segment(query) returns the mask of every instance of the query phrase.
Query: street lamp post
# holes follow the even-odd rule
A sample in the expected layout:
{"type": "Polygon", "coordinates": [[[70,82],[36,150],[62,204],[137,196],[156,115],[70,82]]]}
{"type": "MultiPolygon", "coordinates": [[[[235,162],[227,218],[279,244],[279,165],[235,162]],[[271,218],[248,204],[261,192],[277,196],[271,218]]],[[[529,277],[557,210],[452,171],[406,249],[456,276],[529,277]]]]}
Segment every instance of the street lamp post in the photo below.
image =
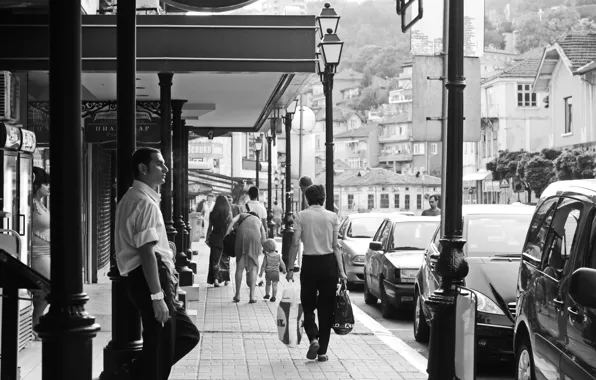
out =
{"type": "Polygon", "coordinates": [[[272,200],[272,153],[271,155],[272,147],[272,141],[274,137],[275,131],[275,124],[276,118],[272,118],[272,125],[271,129],[267,132],[266,136],[268,147],[268,184],[267,188],[268,194],[268,210],[267,214],[268,238],[274,238],[274,229],[275,225],[273,221],[272,200]]]}
{"type": "Polygon", "coordinates": [[[330,211],[334,212],[334,158],[333,119],[333,103],[332,99],[333,81],[334,75],[341,58],[343,43],[336,34],[337,27],[339,22],[339,17],[329,3],[326,3],[324,8],[321,13],[317,18],[321,40],[319,44],[319,50],[317,62],[317,68],[323,86],[326,103],[325,117],[326,139],[326,208],[330,211]]]}
{"type": "Polygon", "coordinates": [[[462,212],[463,136],[464,106],[463,91],[465,87],[464,70],[464,0],[451,0],[446,3],[445,12],[448,12],[448,72],[446,85],[448,96],[447,130],[444,138],[445,160],[442,178],[442,224],[441,252],[436,264],[436,269],[441,279],[440,287],[426,301],[433,315],[431,328],[428,369],[429,379],[436,380],[452,380],[455,376],[455,362],[456,298],[458,294],[458,287],[462,285],[469,269],[463,251],[464,246],[462,212]]]}
{"type": "MultiPolygon", "coordinates": [[[[284,193],[285,185],[285,176],[286,172],[285,163],[282,163],[280,170],[281,176],[281,188],[282,194],[286,194],[284,193]]],[[[282,212],[283,213],[285,214],[286,207],[285,206],[285,200],[286,200],[285,196],[284,196],[281,202],[282,212]]]]}
{"type": "Polygon", "coordinates": [[[260,136],[258,136],[255,140],[254,146],[256,159],[255,157],[256,169],[256,187],[259,188],[259,184],[260,160],[260,153],[262,149],[262,141],[260,136]]]}
{"type": "Polygon", "coordinates": [[[285,166],[282,166],[282,177],[285,173],[285,208],[284,227],[282,237],[282,258],[286,267],[289,267],[289,253],[294,234],[292,208],[291,168],[291,138],[292,120],[297,108],[298,101],[295,99],[287,106],[285,115],[283,119],[285,127],[286,157],[285,166]]]}

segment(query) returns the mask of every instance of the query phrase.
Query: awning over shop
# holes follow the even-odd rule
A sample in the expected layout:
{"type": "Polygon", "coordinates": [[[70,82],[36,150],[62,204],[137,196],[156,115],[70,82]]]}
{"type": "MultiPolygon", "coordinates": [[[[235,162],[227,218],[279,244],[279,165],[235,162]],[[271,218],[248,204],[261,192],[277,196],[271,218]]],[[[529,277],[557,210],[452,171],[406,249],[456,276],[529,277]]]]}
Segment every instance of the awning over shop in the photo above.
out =
{"type": "MultiPolygon", "coordinates": [[[[172,99],[186,100],[182,117],[194,132],[205,135],[212,130],[214,137],[228,132],[256,132],[268,128],[267,118],[274,108],[285,108],[297,95],[315,73],[316,29],[315,16],[255,16],[223,15],[201,16],[169,15],[137,15],[137,96],[140,101],[159,101],[160,88],[157,72],[173,72],[172,99]]],[[[37,102],[49,99],[49,30],[47,16],[29,15],[16,15],[9,18],[0,15],[0,34],[12,37],[4,40],[0,53],[0,66],[4,71],[29,71],[29,93],[37,102]]],[[[82,19],[83,73],[83,101],[108,101],[116,99],[116,15],[84,15],[82,19]]]]}
{"type": "Polygon", "coordinates": [[[471,173],[467,174],[462,177],[463,181],[482,181],[486,179],[491,179],[492,181],[492,172],[488,171],[477,171],[479,172],[471,173]]]}

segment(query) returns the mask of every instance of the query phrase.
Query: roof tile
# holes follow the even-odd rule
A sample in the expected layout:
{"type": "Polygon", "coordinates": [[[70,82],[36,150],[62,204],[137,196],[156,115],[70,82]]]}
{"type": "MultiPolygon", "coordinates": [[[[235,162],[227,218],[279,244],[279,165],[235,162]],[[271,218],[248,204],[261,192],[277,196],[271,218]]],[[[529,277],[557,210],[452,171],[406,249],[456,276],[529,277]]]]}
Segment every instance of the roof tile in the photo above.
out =
{"type": "Polygon", "coordinates": [[[574,70],[582,66],[587,64],[596,59],[596,33],[590,33],[586,34],[580,33],[570,33],[557,42],[561,47],[573,65],[572,69],[574,70]]]}

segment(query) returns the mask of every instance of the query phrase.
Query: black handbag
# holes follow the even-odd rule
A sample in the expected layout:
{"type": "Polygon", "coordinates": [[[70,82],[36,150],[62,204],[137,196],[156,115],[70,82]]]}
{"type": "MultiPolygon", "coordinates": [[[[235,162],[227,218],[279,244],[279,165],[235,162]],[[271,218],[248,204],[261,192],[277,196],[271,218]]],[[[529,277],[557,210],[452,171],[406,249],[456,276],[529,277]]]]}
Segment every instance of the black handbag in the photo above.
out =
{"type": "Polygon", "coordinates": [[[227,256],[232,257],[236,257],[235,251],[236,233],[237,229],[247,217],[251,216],[253,214],[248,214],[244,216],[241,216],[238,223],[236,227],[231,230],[230,233],[225,236],[223,240],[223,253],[227,256]]]}
{"type": "Polygon", "coordinates": [[[352,331],[355,321],[350,299],[345,280],[338,283],[338,288],[336,294],[334,313],[333,330],[338,335],[346,335],[352,331]]]}

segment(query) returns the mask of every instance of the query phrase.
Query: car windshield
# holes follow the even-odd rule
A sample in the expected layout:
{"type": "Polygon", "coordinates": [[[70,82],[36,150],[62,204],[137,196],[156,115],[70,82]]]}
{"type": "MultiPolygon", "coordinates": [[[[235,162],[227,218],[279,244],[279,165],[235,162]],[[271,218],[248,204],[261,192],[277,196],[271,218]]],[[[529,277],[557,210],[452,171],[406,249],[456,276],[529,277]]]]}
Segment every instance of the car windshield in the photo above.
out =
{"type": "Polygon", "coordinates": [[[436,222],[418,221],[396,222],[393,234],[393,244],[392,251],[405,250],[412,250],[417,249],[424,250],[431,239],[439,223],[438,219],[436,222]]]}
{"type": "Polygon", "coordinates": [[[532,215],[496,215],[471,215],[468,217],[467,230],[467,241],[465,247],[468,257],[480,257],[497,256],[516,257],[521,256],[521,254],[532,215]]]}
{"type": "Polygon", "coordinates": [[[373,238],[384,218],[385,217],[365,217],[361,218],[354,218],[347,232],[347,236],[351,238],[373,238]]]}

